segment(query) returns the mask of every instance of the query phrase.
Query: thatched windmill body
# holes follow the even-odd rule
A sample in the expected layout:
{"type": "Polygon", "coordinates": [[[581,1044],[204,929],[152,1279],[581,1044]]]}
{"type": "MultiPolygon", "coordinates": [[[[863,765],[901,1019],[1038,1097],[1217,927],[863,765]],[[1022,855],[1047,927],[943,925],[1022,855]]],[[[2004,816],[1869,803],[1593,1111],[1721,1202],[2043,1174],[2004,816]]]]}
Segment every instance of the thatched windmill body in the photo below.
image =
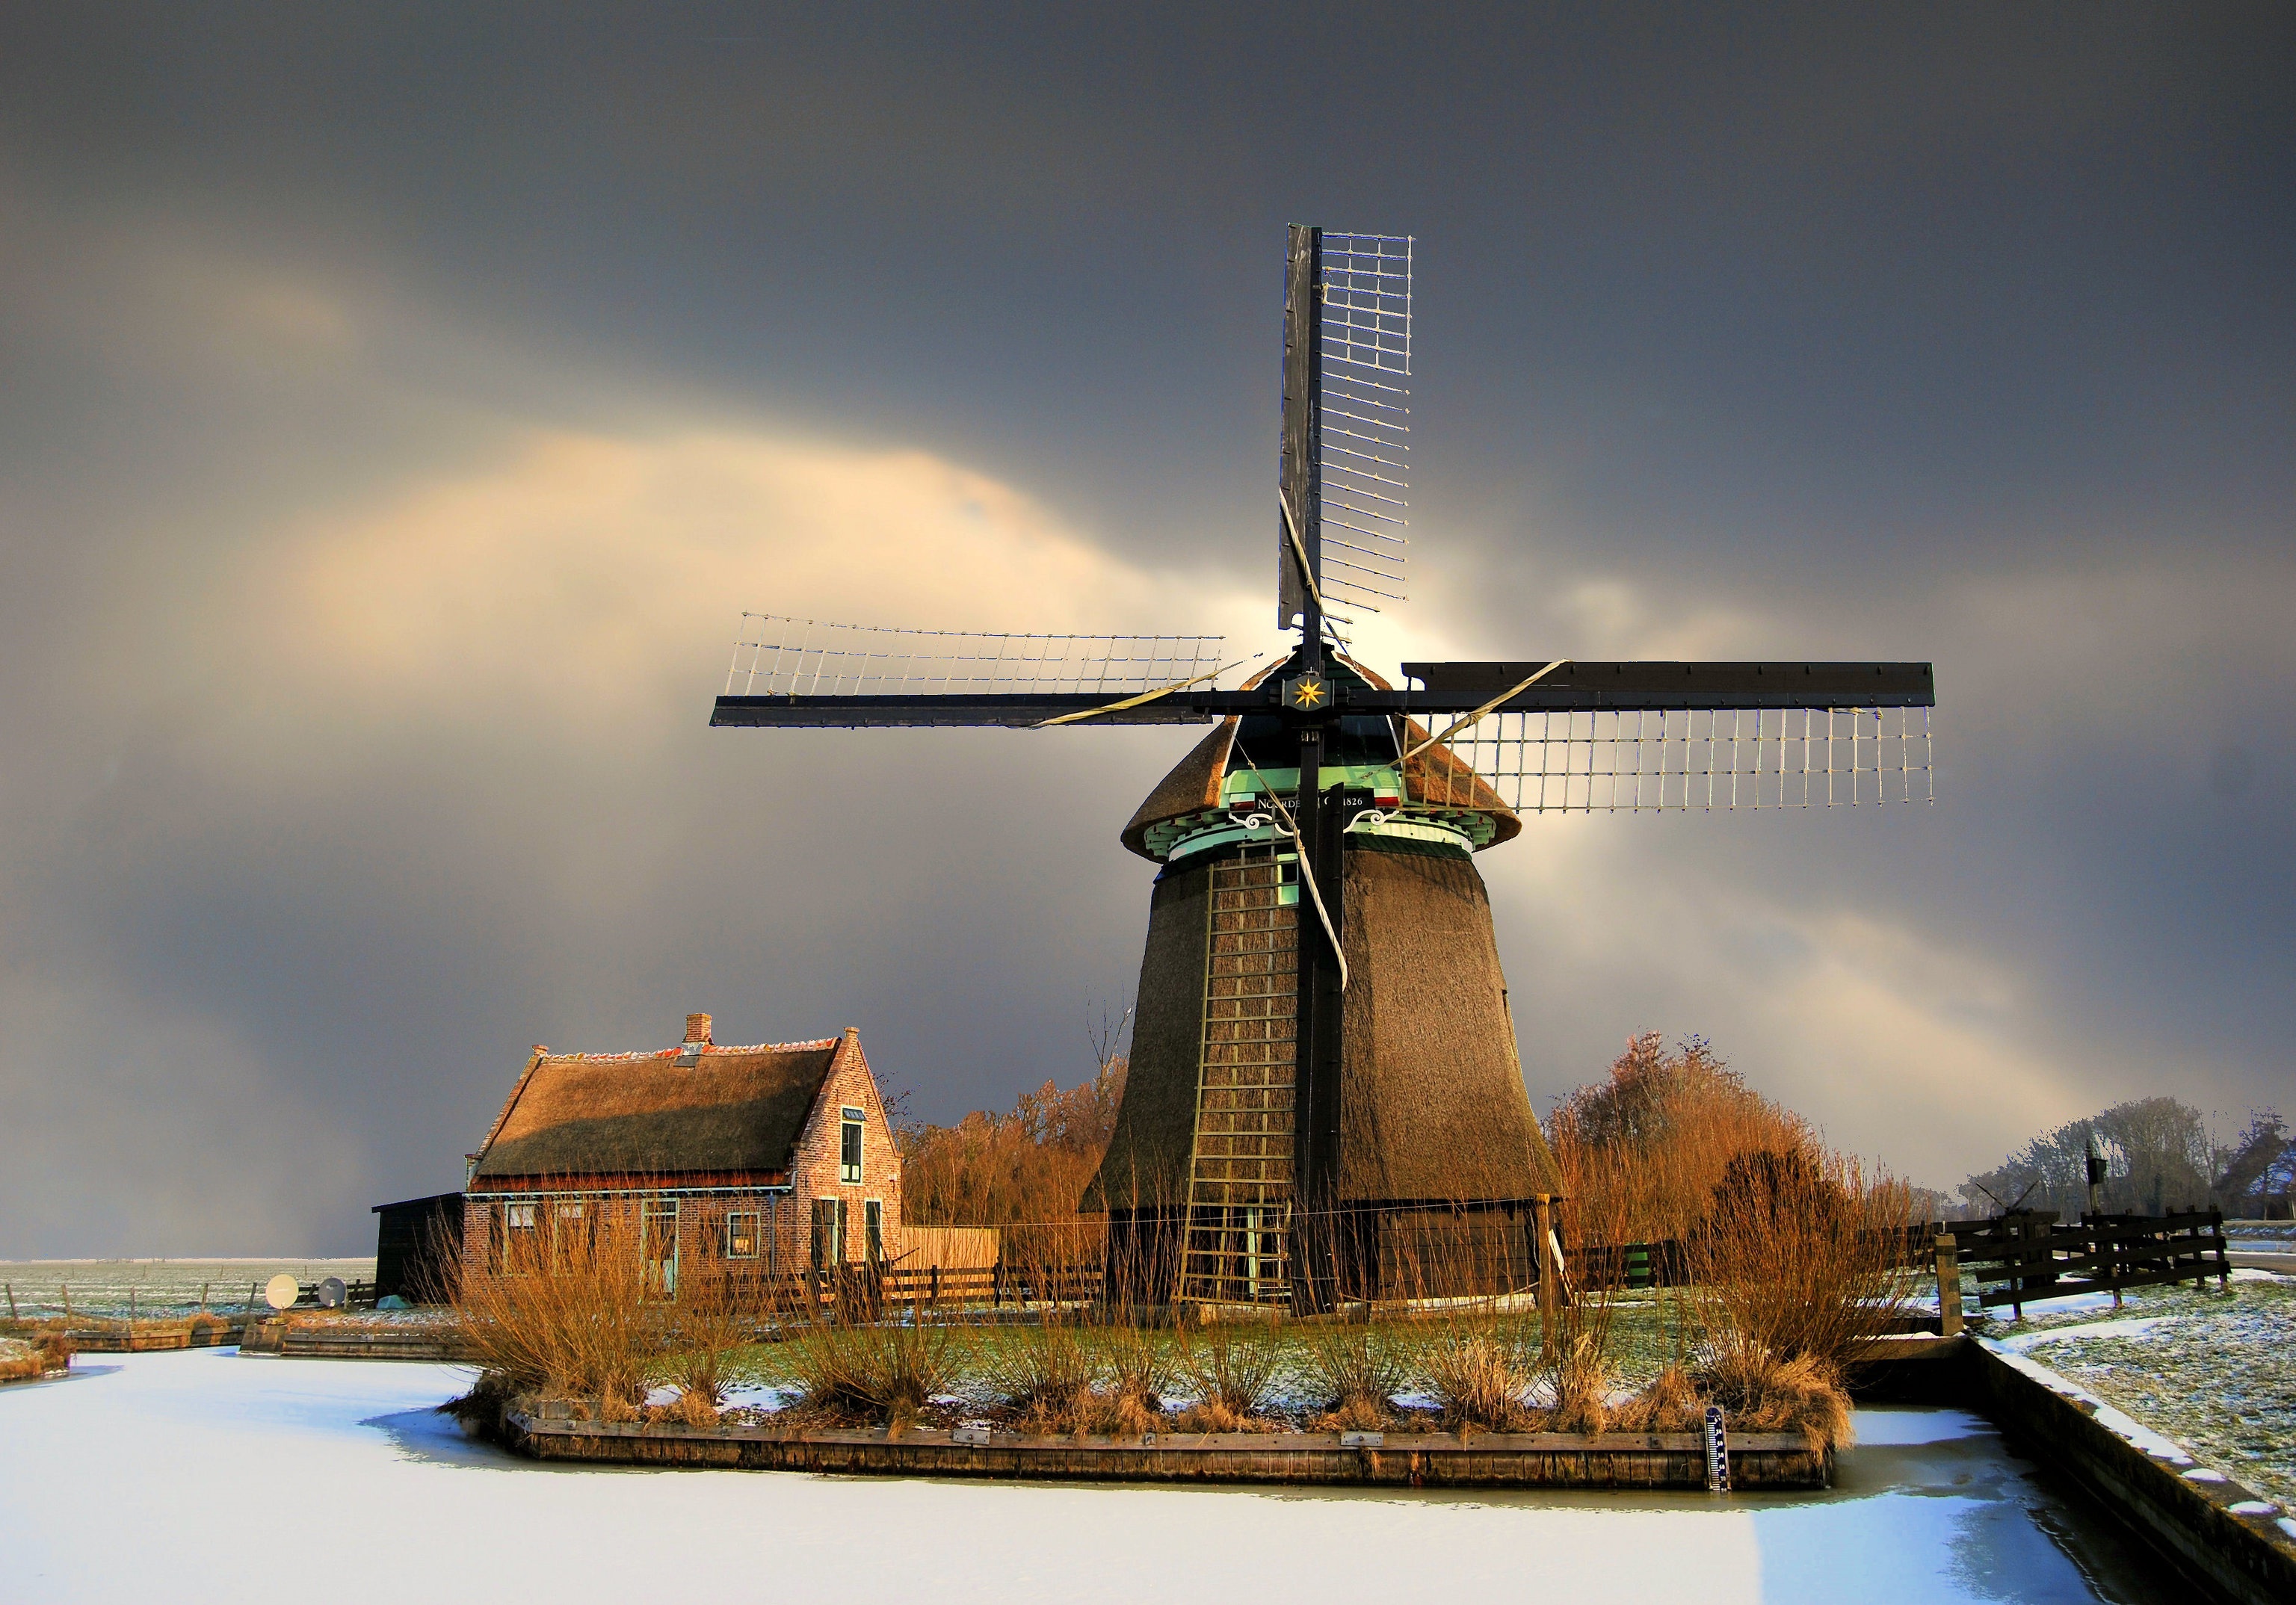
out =
{"type": "Polygon", "coordinates": [[[1927,800],[1931,672],[1927,663],[1405,663],[1398,685],[1355,663],[1344,647],[1352,609],[1380,609],[1402,596],[1410,363],[1411,241],[1293,227],[1287,260],[1276,618],[1299,638],[1281,664],[1225,690],[1218,638],[1001,635],[861,629],[754,614],[711,724],[730,726],[1215,725],[1155,790],[1123,831],[1125,846],[1160,864],[1136,1010],[1131,1070],[1114,1137],[1088,1202],[1111,1213],[1111,1237],[1147,1296],[1327,1307],[1336,1298],[1521,1281],[1533,1255],[1532,1204],[1561,1188],[1523,1087],[1486,890],[1472,856],[1518,833],[1523,811],[1719,808],[1927,800]]]}

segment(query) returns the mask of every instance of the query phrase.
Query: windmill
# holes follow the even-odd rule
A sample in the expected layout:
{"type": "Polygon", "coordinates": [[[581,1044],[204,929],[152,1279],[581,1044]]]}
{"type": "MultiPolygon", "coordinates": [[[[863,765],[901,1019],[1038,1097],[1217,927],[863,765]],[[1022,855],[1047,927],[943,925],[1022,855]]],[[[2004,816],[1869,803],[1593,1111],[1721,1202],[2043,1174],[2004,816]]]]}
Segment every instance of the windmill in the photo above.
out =
{"type": "Polygon", "coordinates": [[[1408,662],[1391,684],[1348,651],[1356,618],[1405,598],[1413,241],[1293,225],[1287,252],[1281,449],[1275,512],[1278,627],[1298,635],[1285,659],[1232,686],[1220,637],[998,635],[862,628],[749,614],[712,725],[820,727],[1213,724],[1215,727],[1151,793],[1123,832],[1124,845],[1159,864],[1126,1093],[1092,1196],[1150,1297],[1324,1308],[1336,1299],[1396,1291],[1432,1241],[1466,1248],[1451,1275],[1521,1285],[1523,1248],[1561,1183],[1524,1092],[1485,888],[1472,855],[1517,835],[1525,812],[1752,808],[1929,801],[1931,668],[1923,662],[1408,662]]]}

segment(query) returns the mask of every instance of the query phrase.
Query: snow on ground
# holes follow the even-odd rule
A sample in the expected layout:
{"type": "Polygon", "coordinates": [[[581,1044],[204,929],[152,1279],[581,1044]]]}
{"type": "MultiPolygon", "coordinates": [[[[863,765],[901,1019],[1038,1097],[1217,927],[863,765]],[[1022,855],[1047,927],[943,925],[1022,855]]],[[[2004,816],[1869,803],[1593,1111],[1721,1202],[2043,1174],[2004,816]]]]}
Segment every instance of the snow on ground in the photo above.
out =
{"type": "Polygon", "coordinates": [[[316,1282],[332,1275],[348,1282],[373,1280],[373,1257],[320,1259],[192,1259],[0,1261],[0,1282],[23,1318],[61,1315],[68,1296],[73,1313],[120,1319],[133,1311],[141,1315],[189,1314],[198,1308],[204,1293],[208,1308],[226,1314],[259,1305],[258,1289],[277,1273],[290,1273],[301,1282],[316,1282]]]}
{"type": "Polygon", "coordinates": [[[949,1601],[1398,1598],[1515,1599],[1580,1588],[1595,1598],[1671,1601],[2070,1601],[2147,1597],[2158,1582],[2131,1570],[2112,1537],[2034,1479],[1979,1419],[1953,1411],[1865,1411],[1836,1491],[1809,1495],[1418,1494],[1319,1489],[1223,1490],[830,1478],[793,1474],[538,1467],[469,1441],[433,1408],[463,1384],[452,1366],[254,1358],[213,1350],[94,1357],[75,1380],[0,1389],[0,1595],[23,1602],[224,1598],[283,1573],[337,1601],[648,1600],[666,1595],[840,1601],[893,1589],[949,1601]]]}
{"type": "Polygon", "coordinates": [[[2059,1305],[2029,1306],[2027,1322],[1999,1328],[1999,1346],[2017,1353],[2046,1342],[2048,1366],[2136,1420],[2187,1446],[2196,1457],[2280,1502],[2296,1507],[2296,1280],[2235,1273],[2232,1289],[2152,1288],[2129,1292],[2121,1319],[2100,1322],[2064,1319],[2059,1305]]]}
{"type": "Polygon", "coordinates": [[[2037,1346],[2071,1339],[2103,1337],[2137,1338],[2180,1317],[2160,1315],[2056,1327],[2017,1334],[2001,1340],[1999,1347],[2014,1353],[2025,1353],[2037,1346]]]}

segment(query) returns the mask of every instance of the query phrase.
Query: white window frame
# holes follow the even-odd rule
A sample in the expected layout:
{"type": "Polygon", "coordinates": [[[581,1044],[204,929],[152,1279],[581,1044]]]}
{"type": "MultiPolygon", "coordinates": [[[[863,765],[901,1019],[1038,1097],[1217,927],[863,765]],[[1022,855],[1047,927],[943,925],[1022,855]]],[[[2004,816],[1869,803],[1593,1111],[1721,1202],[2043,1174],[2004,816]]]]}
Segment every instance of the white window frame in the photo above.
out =
{"type": "Polygon", "coordinates": [[[725,1218],[724,1257],[727,1259],[754,1260],[759,1257],[764,1212],[755,1209],[734,1209],[726,1212],[725,1218]],[[735,1223],[748,1221],[749,1249],[745,1252],[735,1248],[740,1229],[735,1223]]]}
{"type": "Polygon", "coordinates": [[[841,1185],[864,1185],[866,1109],[840,1105],[840,1140],[839,1179],[841,1185]],[[850,1134],[854,1157],[849,1164],[844,1157],[846,1139],[850,1134]]]}

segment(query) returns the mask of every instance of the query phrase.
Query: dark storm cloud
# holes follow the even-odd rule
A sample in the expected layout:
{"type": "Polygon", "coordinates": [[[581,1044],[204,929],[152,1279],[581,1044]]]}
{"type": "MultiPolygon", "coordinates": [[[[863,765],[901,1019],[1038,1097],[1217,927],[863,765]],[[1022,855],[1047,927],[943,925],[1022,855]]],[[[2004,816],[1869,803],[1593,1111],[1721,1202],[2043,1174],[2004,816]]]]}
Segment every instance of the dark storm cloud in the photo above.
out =
{"type": "MultiPolygon", "coordinates": [[[[870,517],[862,485],[1013,594],[1009,617],[957,568],[886,600],[906,623],[1191,627],[1189,587],[1233,634],[1264,612],[1279,226],[1297,217],[1420,236],[1416,628],[1464,654],[1933,656],[1940,662],[1941,806],[1920,818],[1534,822],[1531,841],[1488,859],[1535,1095],[1589,1075],[1628,1029],[1710,1030],[1760,1085],[1936,1182],[1992,1159],[2033,1121],[2161,1089],[2223,1111],[2286,1093],[2296,851],[2289,844],[2296,351],[2296,31],[2284,9],[1932,11],[1877,22],[1833,12],[803,11],[132,10],[12,12],[0,37],[0,871],[12,916],[0,958],[4,1238],[11,1252],[349,1247],[372,1198],[447,1185],[526,1044],[631,1046],[706,1006],[751,1038],[854,1025],[942,1118],[1080,1062],[1084,1008],[1129,996],[1145,878],[1110,839],[1171,744],[1146,735],[717,738],[697,728],[738,607],[866,608],[876,576],[791,569],[794,536],[870,517]],[[988,525],[1053,543],[979,545],[953,512],[1008,486],[988,525]],[[985,475],[956,489],[904,450],[985,475]]],[[[852,561],[909,567],[882,528],[852,561]]]]}

